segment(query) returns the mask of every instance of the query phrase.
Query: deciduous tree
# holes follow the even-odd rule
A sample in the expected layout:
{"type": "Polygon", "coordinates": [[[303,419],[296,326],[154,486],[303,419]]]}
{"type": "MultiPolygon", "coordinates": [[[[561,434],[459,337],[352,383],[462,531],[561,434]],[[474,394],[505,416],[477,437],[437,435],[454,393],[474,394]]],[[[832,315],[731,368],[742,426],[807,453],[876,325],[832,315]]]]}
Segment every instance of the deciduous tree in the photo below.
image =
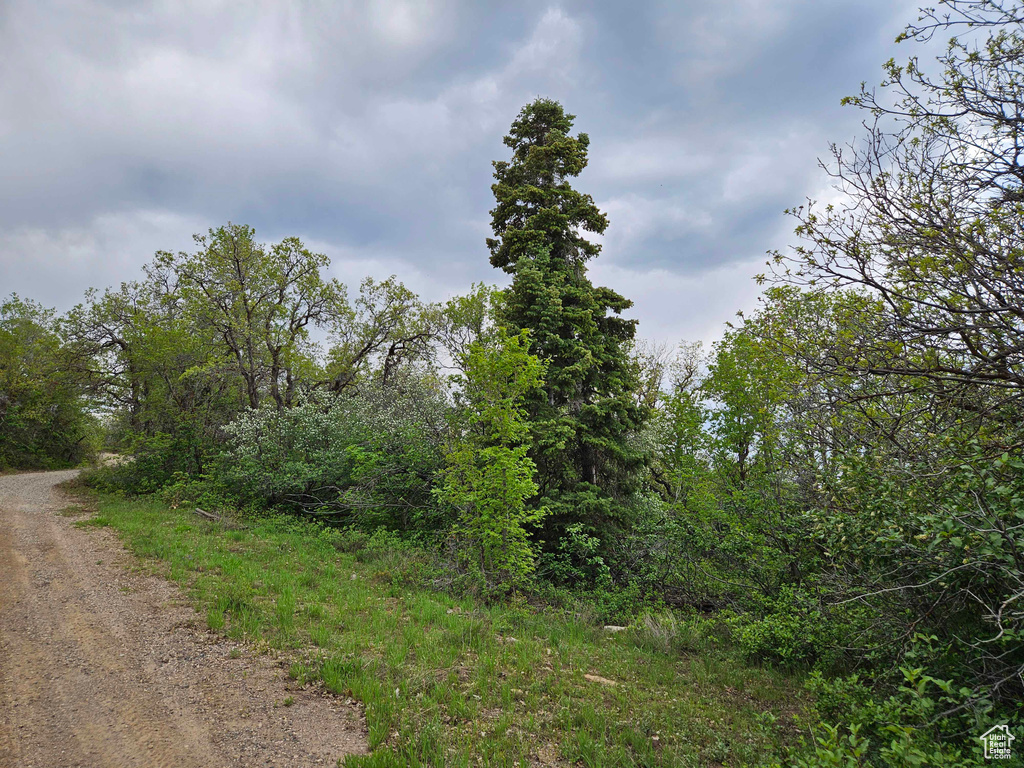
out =
{"type": "Polygon", "coordinates": [[[288,238],[270,246],[257,242],[252,227],[229,224],[195,237],[199,250],[194,254],[158,254],[154,270],[173,273],[182,296],[197,319],[215,330],[243,381],[249,406],[256,408],[266,393],[279,408],[291,404],[297,390],[296,370],[304,356],[302,347],[310,326],[329,324],[336,316],[343,289],[336,281],[324,279],[320,271],[328,265],[327,257],[307,250],[298,238],[288,238]]]}
{"type": "Polygon", "coordinates": [[[527,501],[537,493],[534,462],[528,456],[529,425],[526,421],[525,399],[541,386],[543,365],[529,350],[528,332],[510,335],[500,329],[489,344],[472,343],[459,365],[466,371],[461,380],[464,419],[438,495],[442,502],[458,511],[454,532],[461,556],[482,574],[490,590],[502,592],[521,587],[534,569],[534,554],[525,525],[539,523],[546,510],[527,508],[527,501]]]}
{"type": "Polygon", "coordinates": [[[78,463],[93,447],[89,439],[95,430],[84,399],[82,381],[67,365],[68,353],[54,321],[53,313],[34,302],[12,295],[0,303],[0,468],[44,468],[78,463]]]}

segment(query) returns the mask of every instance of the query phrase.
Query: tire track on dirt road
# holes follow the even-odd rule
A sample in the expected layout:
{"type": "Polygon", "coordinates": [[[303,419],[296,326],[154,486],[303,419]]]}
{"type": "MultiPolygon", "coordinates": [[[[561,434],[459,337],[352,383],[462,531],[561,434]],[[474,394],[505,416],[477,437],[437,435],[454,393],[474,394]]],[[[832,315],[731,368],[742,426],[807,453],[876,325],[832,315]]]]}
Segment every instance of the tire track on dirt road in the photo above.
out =
{"type": "Polygon", "coordinates": [[[142,574],[113,534],[106,530],[85,531],[74,527],[72,519],[57,514],[73,501],[54,486],[77,475],[71,471],[0,476],[0,768],[59,767],[98,768],[232,768],[236,766],[332,766],[346,753],[365,753],[365,739],[357,711],[340,700],[295,686],[272,658],[254,657],[242,647],[204,631],[174,585],[159,578],[142,574]],[[295,704],[280,706],[287,697],[295,704]]]}

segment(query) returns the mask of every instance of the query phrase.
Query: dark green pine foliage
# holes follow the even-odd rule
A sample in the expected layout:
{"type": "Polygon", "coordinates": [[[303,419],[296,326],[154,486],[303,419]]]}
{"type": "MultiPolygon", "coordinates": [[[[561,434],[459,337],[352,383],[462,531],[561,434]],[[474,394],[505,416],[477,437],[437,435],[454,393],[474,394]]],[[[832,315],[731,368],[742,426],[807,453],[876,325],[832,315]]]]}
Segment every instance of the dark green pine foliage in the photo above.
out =
{"type": "Polygon", "coordinates": [[[514,151],[511,161],[494,162],[496,208],[491,213],[495,237],[488,240],[492,265],[514,276],[511,287],[506,291],[501,321],[512,330],[529,329],[532,353],[548,362],[544,388],[527,405],[539,491],[536,503],[548,507],[545,536],[547,546],[555,546],[567,524],[582,523],[605,537],[621,525],[645,457],[632,441],[646,415],[634,396],[639,376],[626,350],[634,335],[636,322],[618,316],[633,303],[608,288],[594,287],[587,277],[586,262],[600,252],[600,246],[587,240],[580,232],[604,233],[609,222],[590,196],[575,191],[566,179],[577,175],[587,166],[588,135],[570,136],[573,120],[556,100],[539,99],[523,108],[503,142],[514,151]]]}

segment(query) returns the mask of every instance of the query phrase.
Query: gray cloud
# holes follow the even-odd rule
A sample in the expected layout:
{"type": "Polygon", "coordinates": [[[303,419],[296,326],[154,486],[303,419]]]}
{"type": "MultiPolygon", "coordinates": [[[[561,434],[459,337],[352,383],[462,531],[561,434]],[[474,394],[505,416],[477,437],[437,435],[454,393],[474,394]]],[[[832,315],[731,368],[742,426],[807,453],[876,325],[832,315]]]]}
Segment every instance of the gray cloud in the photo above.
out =
{"type": "Polygon", "coordinates": [[[63,309],[78,301],[84,288],[131,280],[156,249],[189,248],[192,233],[230,220],[252,224],[266,240],[297,233],[333,258],[335,273],[355,283],[360,275],[397,273],[432,300],[463,290],[474,280],[503,281],[486,261],[491,162],[508,154],[500,139],[523,104],[540,94],[561,100],[592,139],[591,165],[578,180],[612,218],[594,276],[635,299],[645,336],[709,338],[738,309],[749,307],[757,293],[749,278],[760,269],[764,252],[789,240],[782,210],[828,188],[815,162],[830,142],[854,136],[860,116],[838,107],[839,97],[878,77],[881,62],[900,51],[890,43],[915,6],[875,0],[857,3],[751,0],[722,4],[700,2],[487,4],[440,0],[287,4],[272,2],[103,2],[99,0],[6,0],[0,12],[0,294],[17,291],[63,309]]]}

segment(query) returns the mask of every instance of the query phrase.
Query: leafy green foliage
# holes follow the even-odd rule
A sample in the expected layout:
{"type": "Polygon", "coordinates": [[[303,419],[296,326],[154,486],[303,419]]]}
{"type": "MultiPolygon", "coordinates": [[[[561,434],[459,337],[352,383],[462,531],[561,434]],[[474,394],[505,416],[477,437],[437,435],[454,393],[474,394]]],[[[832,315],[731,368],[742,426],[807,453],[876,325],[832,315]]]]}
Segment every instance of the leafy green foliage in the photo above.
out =
{"type": "Polygon", "coordinates": [[[537,493],[534,462],[527,456],[529,431],[525,419],[524,399],[542,385],[543,365],[529,351],[529,335],[524,330],[514,337],[499,329],[491,345],[472,344],[461,364],[465,371],[461,391],[464,408],[464,424],[448,462],[443,485],[437,490],[439,499],[459,512],[453,533],[457,546],[457,556],[479,571],[490,593],[520,589],[534,570],[534,552],[528,540],[527,525],[535,525],[543,519],[546,510],[528,509],[526,501],[537,493]]]}
{"type": "Polygon", "coordinates": [[[444,463],[444,444],[447,433],[445,400],[432,380],[409,378],[399,388],[367,384],[357,392],[311,396],[283,412],[272,406],[244,412],[225,429],[230,438],[222,470],[223,478],[247,499],[271,505],[282,505],[316,516],[350,521],[370,530],[382,524],[400,530],[434,530],[440,523],[431,494],[444,463]]]}
{"type": "MultiPolygon", "coordinates": [[[[819,674],[813,676],[809,686],[818,697],[820,710],[840,715],[847,723],[841,726],[823,723],[815,727],[811,738],[794,751],[792,764],[800,768],[818,768],[822,766],[841,768],[901,768],[905,766],[929,766],[954,768],[986,765],[981,744],[977,738],[962,743],[955,718],[942,717],[945,712],[958,712],[971,695],[970,688],[956,689],[952,682],[930,676],[921,666],[900,668],[901,682],[892,695],[879,698],[870,691],[856,673],[844,679],[828,680],[819,674]]],[[[969,722],[970,729],[979,735],[1000,722],[985,713],[969,722]]]]}
{"type": "Polygon", "coordinates": [[[12,295],[0,303],[0,469],[13,468],[35,469],[74,465],[90,455],[96,449],[97,425],[87,411],[83,393],[83,382],[67,366],[69,354],[50,311],[33,302],[12,295]]]}
{"type": "MultiPolygon", "coordinates": [[[[296,237],[274,244],[259,243],[252,228],[230,224],[196,237],[196,253],[159,253],[146,269],[147,283],[125,283],[117,290],[87,294],[87,302],[71,311],[63,324],[73,342],[72,368],[87,381],[99,401],[114,412],[115,446],[137,458],[106,473],[108,485],[129,492],[153,492],[181,473],[195,481],[221,471],[215,466],[225,446],[223,428],[246,409],[269,405],[285,411],[316,389],[339,393],[376,381],[388,386],[414,374],[413,363],[431,358],[426,345],[434,318],[398,280],[365,280],[351,306],[341,283],[323,278],[327,257],[310,252],[296,237]],[[331,348],[326,354],[308,337],[312,327],[331,331],[331,348]]],[[[351,455],[364,485],[386,474],[371,458],[351,455]]],[[[281,497],[271,494],[260,498],[279,501],[281,497]]]]}
{"type": "Polygon", "coordinates": [[[158,253],[152,273],[162,282],[176,281],[176,292],[198,326],[208,329],[223,348],[225,357],[243,381],[249,407],[258,408],[265,388],[278,408],[289,404],[295,396],[298,370],[303,360],[303,347],[310,325],[325,325],[338,311],[343,288],[335,281],[324,281],[320,272],[328,263],[326,256],[308,251],[297,237],[269,246],[256,242],[253,228],[229,224],[195,238],[200,249],[195,255],[158,253]]]}
{"type": "MultiPolygon", "coordinates": [[[[828,313],[793,312],[789,335],[778,334],[782,349],[817,381],[827,417],[808,419],[826,439],[803,502],[818,558],[815,580],[830,604],[860,604],[871,620],[851,628],[849,651],[875,670],[875,687],[893,692],[906,657],[917,652],[933,680],[956,681],[957,703],[935,709],[930,719],[953,724],[958,744],[964,744],[964,733],[990,714],[1019,722],[1024,685],[1019,602],[1024,594],[1024,564],[1019,513],[1022,432],[1019,416],[1024,398],[1020,268],[1024,224],[1019,167],[1021,140],[1017,115],[1024,100],[1024,41],[1019,4],[950,0],[907,28],[902,40],[921,42],[946,29],[954,33],[933,72],[914,57],[905,66],[889,61],[881,90],[867,90],[847,101],[871,114],[864,142],[835,153],[830,169],[847,196],[836,205],[794,210],[804,244],[788,256],[776,255],[776,276],[785,289],[771,294],[784,308],[833,306],[828,313]],[[921,633],[933,639],[924,652],[911,639],[921,633]],[[837,330],[823,334],[822,313],[837,330]]],[[[907,762],[941,761],[917,743],[907,762]]]]}
{"type": "Polygon", "coordinates": [[[472,345],[489,343],[496,330],[494,320],[499,315],[503,292],[494,287],[478,283],[473,285],[469,293],[451,298],[442,306],[435,308],[434,328],[435,337],[454,366],[465,373],[464,367],[472,345]]]}
{"type": "Polygon", "coordinates": [[[325,366],[326,381],[329,391],[338,392],[356,385],[363,379],[374,378],[385,386],[416,363],[433,358],[431,342],[435,333],[437,308],[423,306],[415,294],[393,276],[380,282],[367,277],[361,284],[359,295],[351,305],[346,301],[337,303],[337,314],[330,327],[332,339],[325,366]]]}
{"type": "Polygon", "coordinates": [[[1022,636],[1024,614],[1014,606],[1024,592],[1022,501],[1024,497],[1024,467],[1018,459],[989,458],[979,452],[972,461],[948,464],[936,475],[934,463],[919,460],[900,468],[867,466],[851,461],[836,511],[816,513],[815,535],[829,559],[828,585],[837,592],[836,599],[868,605],[893,635],[891,652],[903,647],[899,638],[914,629],[927,629],[936,636],[935,650],[927,661],[937,673],[969,682],[980,704],[994,697],[1017,707],[1014,695],[1024,663],[1022,636]],[[846,504],[856,499],[860,514],[845,513],[846,504]]]}
{"type": "Polygon", "coordinates": [[[170,479],[175,471],[198,475],[208,471],[218,448],[219,430],[245,403],[244,383],[232,373],[232,366],[212,329],[203,325],[176,289],[170,275],[149,266],[147,283],[130,282],[101,293],[88,291],[85,303],[74,308],[62,322],[73,352],[69,365],[85,380],[98,403],[111,413],[111,447],[122,452],[139,454],[141,464],[123,463],[110,471],[111,481],[126,492],[151,492],[170,479]]]}

